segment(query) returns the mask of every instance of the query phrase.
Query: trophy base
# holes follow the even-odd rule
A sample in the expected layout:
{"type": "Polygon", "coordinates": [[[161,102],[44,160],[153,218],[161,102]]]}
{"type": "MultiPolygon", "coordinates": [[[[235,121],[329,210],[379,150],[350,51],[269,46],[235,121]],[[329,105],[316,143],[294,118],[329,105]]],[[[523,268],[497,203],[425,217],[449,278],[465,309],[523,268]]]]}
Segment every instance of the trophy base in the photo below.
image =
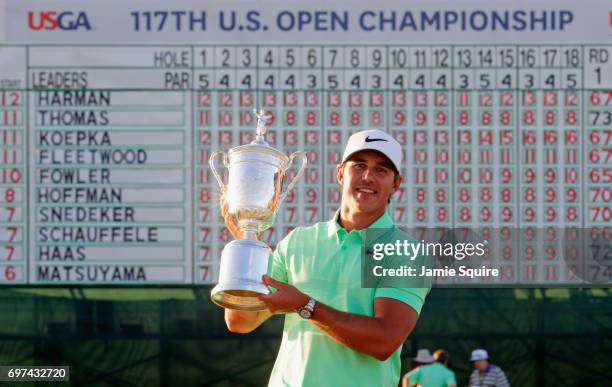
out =
{"type": "Polygon", "coordinates": [[[258,296],[269,293],[268,287],[261,283],[235,282],[227,284],[219,284],[212,289],[211,298],[214,303],[224,308],[245,311],[260,311],[266,309],[266,304],[258,299],[258,296]]]}
{"type": "Polygon", "coordinates": [[[238,310],[251,311],[258,311],[266,309],[266,304],[256,298],[262,294],[268,294],[269,290],[261,281],[263,275],[267,273],[271,252],[270,248],[264,243],[256,240],[234,240],[227,244],[222,251],[218,285],[214,287],[211,293],[212,301],[221,307],[238,310]]]}

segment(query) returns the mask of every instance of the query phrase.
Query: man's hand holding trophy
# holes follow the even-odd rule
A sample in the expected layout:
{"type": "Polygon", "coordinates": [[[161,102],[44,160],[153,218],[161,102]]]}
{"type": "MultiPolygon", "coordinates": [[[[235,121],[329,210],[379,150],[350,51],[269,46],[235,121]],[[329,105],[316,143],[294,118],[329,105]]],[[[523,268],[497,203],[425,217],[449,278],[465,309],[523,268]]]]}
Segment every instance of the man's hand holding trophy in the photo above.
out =
{"type": "Polygon", "coordinates": [[[267,273],[272,249],[259,239],[264,231],[274,223],[279,206],[304,172],[307,162],[306,154],[300,150],[288,156],[269,145],[265,140],[267,115],[261,110],[253,112],[257,118],[256,138],[250,144],[234,147],[225,153],[219,150],[212,152],[209,161],[212,172],[220,186],[221,194],[221,211],[227,227],[236,239],[227,244],[222,250],[218,284],[212,289],[211,300],[221,307],[238,310],[257,311],[266,309],[266,304],[258,299],[259,294],[269,294],[267,286],[261,282],[262,276],[267,273]],[[283,193],[282,189],[284,177],[295,159],[301,159],[301,164],[297,173],[283,193]],[[222,163],[228,170],[228,180],[227,185],[223,182],[214,164],[215,159],[222,155],[222,163]]]}

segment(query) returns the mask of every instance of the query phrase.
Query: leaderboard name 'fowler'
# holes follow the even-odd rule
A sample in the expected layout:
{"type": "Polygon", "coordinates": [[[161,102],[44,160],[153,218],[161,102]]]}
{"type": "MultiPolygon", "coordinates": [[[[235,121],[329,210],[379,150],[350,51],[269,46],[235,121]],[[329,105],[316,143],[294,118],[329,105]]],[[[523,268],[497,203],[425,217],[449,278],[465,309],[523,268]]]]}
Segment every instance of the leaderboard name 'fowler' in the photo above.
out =
{"type": "Polygon", "coordinates": [[[110,179],[111,171],[105,168],[99,169],[94,168],[90,169],[62,168],[38,168],[38,183],[51,183],[58,184],[62,183],[69,184],[109,184],[111,183],[110,179]]]}

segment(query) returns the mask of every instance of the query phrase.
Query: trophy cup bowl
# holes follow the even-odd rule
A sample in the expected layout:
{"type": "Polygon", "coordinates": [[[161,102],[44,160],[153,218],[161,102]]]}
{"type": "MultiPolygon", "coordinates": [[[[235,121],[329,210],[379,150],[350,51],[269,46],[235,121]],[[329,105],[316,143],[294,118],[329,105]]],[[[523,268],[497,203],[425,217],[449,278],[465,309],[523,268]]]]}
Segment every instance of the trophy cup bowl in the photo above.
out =
{"type": "Polygon", "coordinates": [[[228,219],[243,231],[243,238],[229,242],[222,250],[218,283],[211,292],[212,301],[221,307],[238,310],[257,311],[266,309],[266,305],[258,299],[259,294],[269,294],[269,289],[261,281],[261,277],[268,272],[271,250],[265,243],[257,240],[257,234],[272,226],[275,220],[277,209],[303,173],[307,163],[305,152],[298,151],[288,156],[280,151],[269,146],[263,139],[266,130],[263,112],[260,112],[256,140],[249,144],[231,148],[227,154],[217,150],[211,154],[209,161],[212,171],[228,204],[228,219]],[[301,166],[295,177],[288,185],[286,190],[282,193],[282,187],[285,174],[296,158],[302,158],[301,166]],[[214,161],[217,156],[222,156],[222,163],[228,170],[228,184],[224,184],[215,167],[214,161]]]}

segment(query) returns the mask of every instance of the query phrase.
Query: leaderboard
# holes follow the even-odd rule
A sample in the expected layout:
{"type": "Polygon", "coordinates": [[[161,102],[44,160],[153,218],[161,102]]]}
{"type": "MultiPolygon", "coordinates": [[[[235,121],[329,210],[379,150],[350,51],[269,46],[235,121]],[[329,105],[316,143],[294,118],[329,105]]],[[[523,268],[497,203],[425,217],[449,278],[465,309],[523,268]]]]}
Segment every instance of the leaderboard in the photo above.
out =
{"type": "Polygon", "coordinates": [[[111,285],[208,284],[216,282],[221,248],[232,239],[219,216],[219,192],[208,165],[210,152],[252,142],[256,125],[251,110],[263,107],[271,116],[266,141],[287,153],[305,149],[309,162],[305,175],[280,209],[275,224],[263,237],[272,246],[295,227],[331,218],[341,203],[335,172],[348,137],[363,128],[383,128],[404,146],[403,182],[389,209],[396,223],[406,227],[465,227],[480,230],[493,249],[504,253],[489,258],[505,270],[497,283],[571,284],[581,280],[609,281],[612,274],[603,264],[594,269],[573,250],[568,265],[567,229],[594,230],[590,240],[610,238],[612,179],[612,45],[571,44],[567,45],[508,44],[452,45],[366,45],[357,43],[338,45],[0,45],[0,209],[0,284],[107,284],[111,285]],[[502,230],[518,230],[526,234],[505,238],[502,230]]]}
{"type": "Polygon", "coordinates": [[[190,112],[192,94],[188,86],[176,87],[167,80],[179,72],[165,70],[164,55],[181,54],[182,50],[174,48],[92,47],[49,47],[34,49],[19,47],[1,47],[0,55],[11,64],[7,67],[13,74],[4,74],[6,84],[0,93],[2,112],[2,223],[2,283],[64,284],[69,283],[118,283],[183,284],[192,282],[192,136],[190,112]]]}

